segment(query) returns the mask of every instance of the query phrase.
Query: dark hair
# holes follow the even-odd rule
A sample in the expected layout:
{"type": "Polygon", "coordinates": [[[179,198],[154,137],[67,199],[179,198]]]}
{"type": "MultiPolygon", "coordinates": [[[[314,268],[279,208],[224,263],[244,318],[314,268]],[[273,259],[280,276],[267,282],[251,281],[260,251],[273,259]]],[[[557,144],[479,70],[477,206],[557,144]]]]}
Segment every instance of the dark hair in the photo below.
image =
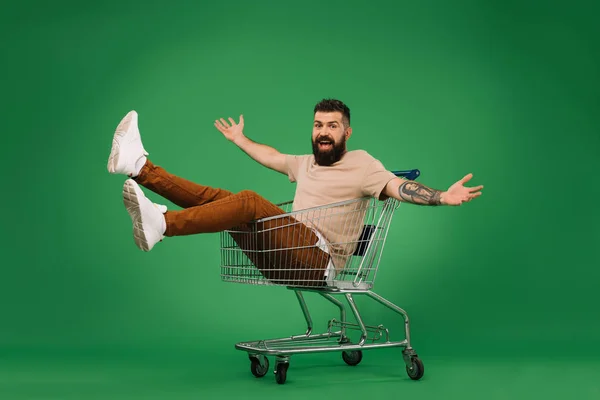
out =
{"type": "Polygon", "coordinates": [[[334,99],[323,99],[317,104],[314,109],[314,113],[319,112],[317,111],[324,112],[341,112],[343,116],[342,122],[348,127],[350,126],[350,109],[342,101],[334,99]]]}

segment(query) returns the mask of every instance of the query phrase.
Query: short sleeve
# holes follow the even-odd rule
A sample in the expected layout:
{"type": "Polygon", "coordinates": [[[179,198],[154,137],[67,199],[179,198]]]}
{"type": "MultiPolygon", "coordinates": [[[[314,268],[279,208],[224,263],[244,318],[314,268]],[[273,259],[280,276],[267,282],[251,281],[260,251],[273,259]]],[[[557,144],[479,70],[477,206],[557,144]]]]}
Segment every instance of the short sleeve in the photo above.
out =
{"type": "Polygon", "coordinates": [[[379,160],[375,159],[370,162],[366,169],[363,179],[362,188],[363,194],[366,196],[371,196],[378,199],[383,199],[388,196],[383,196],[382,192],[389,182],[396,177],[392,172],[387,170],[379,160]]]}
{"type": "Polygon", "coordinates": [[[287,172],[290,182],[296,182],[301,163],[304,157],[295,155],[286,155],[286,160],[287,172]]]}

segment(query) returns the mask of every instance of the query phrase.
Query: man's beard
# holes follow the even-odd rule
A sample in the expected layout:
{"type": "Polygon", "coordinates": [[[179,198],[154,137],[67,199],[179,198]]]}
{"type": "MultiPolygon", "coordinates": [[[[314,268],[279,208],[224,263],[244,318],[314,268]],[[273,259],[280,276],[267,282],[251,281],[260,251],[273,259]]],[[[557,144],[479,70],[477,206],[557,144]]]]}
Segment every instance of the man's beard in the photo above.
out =
{"type": "Polygon", "coordinates": [[[312,141],[313,156],[314,155],[316,163],[321,166],[329,166],[335,163],[341,159],[343,155],[346,151],[346,139],[344,135],[339,143],[335,143],[331,137],[327,136],[322,136],[312,141]],[[324,141],[325,139],[333,144],[331,148],[327,150],[319,150],[319,142],[324,141]]]}

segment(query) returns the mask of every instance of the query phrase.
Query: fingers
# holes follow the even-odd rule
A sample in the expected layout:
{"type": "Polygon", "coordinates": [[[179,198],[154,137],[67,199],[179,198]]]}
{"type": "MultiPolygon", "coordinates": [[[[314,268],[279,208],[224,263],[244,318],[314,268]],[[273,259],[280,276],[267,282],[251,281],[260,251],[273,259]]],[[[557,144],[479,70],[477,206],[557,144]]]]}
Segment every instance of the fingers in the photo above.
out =
{"type": "MultiPolygon", "coordinates": [[[[227,129],[229,128],[237,125],[234,119],[230,117],[228,117],[228,122],[223,118],[222,118],[215,120],[215,126],[216,126],[223,129],[227,129]]],[[[244,120],[242,115],[240,115],[240,124],[243,124],[244,120]]]]}
{"type": "Polygon", "coordinates": [[[478,192],[476,193],[469,193],[465,195],[460,196],[456,196],[450,200],[449,204],[452,205],[459,206],[463,204],[463,203],[467,203],[478,197],[482,195],[482,192],[478,192]]]}
{"type": "Polygon", "coordinates": [[[220,120],[216,120],[214,125],[222,132],[225,133],[230,127],[228,123],[224,120],[221,118],[220,120]]]}
{"type": "Polygon", "coordinates": [[[480,185],[475,187],[469,188],[468,188],[470,193],[478,192],[479,191],[483,189],[483,185],[480,185]]]}
{"type": "Polygon", "coordinates": [[[236,125],[235,121],[230,117],[228,118],[229,122],[229,123],[224,119],[222,118],[215,120],[214,124],[216,128],[220,130],[222,132],[225,130],[229,129],[231,127],[236,125]],[[231,125],[229,125],[230,122],[231,125]]]}
{"type": "Polygon", "coordinates": [[[466,183],[467,182],[471,179],[472,179],[473,175],[474,174],[470,173],[468,174],[462,178],[459,182],[462,184],[466,183]]]}
{"type": "Polygon", "coordinates": [[[222,123],[218,120],[215,120],[214,126],[220,131],[223,132],[225,132],[223,131],[227,129],[221,124],[222,123]]]}
{"type": "Polygon", "coordinates": [[[478,193],[473,193],[468,195],[466,201],[468,202],[482,195],[482,192],[476,192],[478,193]]]}

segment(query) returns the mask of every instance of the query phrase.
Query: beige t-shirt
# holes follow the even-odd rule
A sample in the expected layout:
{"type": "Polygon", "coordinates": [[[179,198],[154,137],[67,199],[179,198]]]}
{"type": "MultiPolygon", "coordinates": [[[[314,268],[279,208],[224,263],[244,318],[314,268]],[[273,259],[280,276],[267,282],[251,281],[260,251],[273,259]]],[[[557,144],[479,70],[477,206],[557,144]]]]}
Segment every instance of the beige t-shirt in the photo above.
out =
{"type": "MultiPolygon", "coordinates": [[[[381,193],[389,181],[396,177],[393,173],[385,169],[382,163],[363,150],[354,150],[346,153],[341,160],[330,166],[321,166],[315,163],[314,155],[286,155],[289,180],[297,183],[293,206],[293,211],[297,211],[365,197],[383,199],[387,196],[381,193]]],[[[347,205],[299,213],[295,218],[318,230],[329,243],[330,252],[337,272],[342,270],[348,258],[353,254],[364,223],[365,202],[354,202],[347,205]]]]}

